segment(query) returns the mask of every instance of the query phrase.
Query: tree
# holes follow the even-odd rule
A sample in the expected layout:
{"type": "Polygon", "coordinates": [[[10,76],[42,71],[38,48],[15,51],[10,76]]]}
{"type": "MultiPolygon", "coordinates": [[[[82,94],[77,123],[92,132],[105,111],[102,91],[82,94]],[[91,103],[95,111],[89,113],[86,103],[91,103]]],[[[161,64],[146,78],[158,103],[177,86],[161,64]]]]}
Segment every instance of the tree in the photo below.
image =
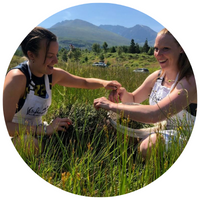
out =
{"type": "Polygon", "coordinates": [[[81,57],[81,50],[76,48],[77,49],[73,50],[73,56],[74,60],[78,62],[80,57],[81,57]]]}
{"type": "Polygon", "coordinates": [[[152,47],[151,46],[148,52],[148,55],[154,55],[154,48],[152,47]]]}
{"type": "Polygon", "coordinates": [[[85,62],[88,62],[88,57],[87,56],[84,58],[85,62]]]}
{"type": "Polygon", "coordinates": [[[122,46],[118,46],[120,47],[117,47],[117,52],[118,56],[121,56],[123,51],[123,47],[122,46]]]}
{"type": "Polygon", "coordinates": [[[131,45],[129,47],[129,51],[127,52],[131,53],[135,53],[135,47],[136,49],[134,39],[131,40],[131,45]]]}
{"type": "Polygon", "coordinates": [[[106,53],[108,49],[108,45],[105,41],[103,44],[103,49],[106,53]]]}
{"type": "Polygon", "coordinates": [[[59,52],[58,53],[59,58],[60,57],[62,61],[67,62],[68,59],[67,54],[68,53],[66,49],[65,48],[61,48],[59,52]]]}
{"type": "Polygon", "coordinates": [[[115,53],[116,51],[115,47],[113,45],[110,50],[111,53],[115,53]]]}
{"type": "Polygon", "coordinates": [[[99,57],[100,61],[104,61],[104,56],[102,52],[99,57]]]}
{"type": "Polygon", "coordinates": [[[148,52],[150,48],[148,44],[148,40],[146,39],[142,49],[142,51],[148,53],[148,52]]]}
{"type": "Polygon", "coordinates": [[[127,46],[122,46],[122,51],[125,53],[127,53],[129,49],[129,47],[127,46]]]}
{"type": "Polygon", "coordinates": [[[140,53],[140,47],[138,43],[136,43],[135,48],[135,53],[140,53]]]}
{"type": "Polygon", "coordinates": [[[92,51],[96,53],[100,53],[100,49],[101,51],[100,46],[100,45],[96,43],[95,42],[92,46],[92,51]]]}

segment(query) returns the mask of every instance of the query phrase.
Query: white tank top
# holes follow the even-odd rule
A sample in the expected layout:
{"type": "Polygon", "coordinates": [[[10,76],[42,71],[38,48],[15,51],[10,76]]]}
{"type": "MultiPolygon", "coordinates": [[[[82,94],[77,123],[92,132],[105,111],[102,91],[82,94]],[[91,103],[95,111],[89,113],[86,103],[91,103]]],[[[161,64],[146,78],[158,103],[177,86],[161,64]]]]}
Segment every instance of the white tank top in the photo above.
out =
{"type": "Polygon", "coordinates": [[[44,98],[34,95],[34,87],[35,85],[33,81],[32,80],[32,75],[28,64],[28,68],[30,76],[31,83],[29,84],[30,88],[30,92],[28,93],[25,101],[23,106],[20,110],[19,112],[15,113],[15,114],[12,121],[13,122],[21,124],[30,125],[37,125],[42,124],[42,116],[46,114],[50,105],[51,105],[51,100],[52,96],[51,94],[51,90],[49,86],[49,80],[48,75],[45,75],[45,80],[46,94],[46,98],[44,98]]]}
{"type": "MultiPolygon", "coordinates": [[[[171,91],[176,83],[178,79],[178,75],[180,74],[177,74],[175,81],[171,87],[172,88],[168,88],[162,85],[162,80],[163,82],[164,75],[161,77],[157,79],[151,92],[149,99],[149,103],[150,105],[154,105],[170,94],[171,91]]],[[[170,118],[167,121],[167,129],[172,129],[176,126],[181,126],[181,124],[186,124],[189,126],[193,126],[195,121],[195,119],[196,117],[192,115],[188,112],[185,110],[183,110],[178,113],[174,115],[170,118]]]]}

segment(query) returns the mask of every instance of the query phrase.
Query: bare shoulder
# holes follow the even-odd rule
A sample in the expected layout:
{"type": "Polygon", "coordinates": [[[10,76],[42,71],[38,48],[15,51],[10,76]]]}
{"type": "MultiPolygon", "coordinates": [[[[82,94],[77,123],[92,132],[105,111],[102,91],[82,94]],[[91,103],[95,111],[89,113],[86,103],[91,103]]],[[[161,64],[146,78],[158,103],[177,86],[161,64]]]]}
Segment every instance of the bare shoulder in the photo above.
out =
{"type": "Polygon", "coordinates": [[[158,70],[154,72],[149,75],[146,79],[144,83],[150,84],[151,86],[154,85],[154,84],[158,77],[160,70],[158,70]]]}
{"type": "Polygon", "coordinates": [[[196,83],[194,75],[192,75],[188,78],[184,77],[177,85],[175,89],[177,89],[174,91],[179,91],[180,94],[180,91],[184,91],[188,94],[186,95],[189,96],[191,104],[192,103],[197,103],[197,90],[196,83]]]}
{"type": "Polygon", "coordinates": [[[26,85],[26,77],[21,71],[17,69],[14,69],[9,71],[5,78],[4,86],[4,90],[6,89],[13,92],[13,93],[16,92],[24,92],[26,85]]]}
{"type": "Polygon", "coordinates": [[[6,76],[6,80],[7,79],[11,80],[10,79],[13,81],[14,79],[14,81],[18,81],[18,79],[21,79],[21,81],[25,81],[26,80],[26,76],[23,74],[25,73],[23,73],[18,69],[13,69],[11,70],[10,70],[6,76]]]}
{"type": "Polygon", "coordinates": [[[159,76],[160,70],[157,70],[155,71],[151,74],[148,76],[155,79],[156,78],[159,76]]]}
{"type": "Polygon", "coordinates": [[[192,75],[188,78],[184,77],[183,79],[179,81],[178,87],[181,87],[179,88],[183,87],[187,89],[188,88],[195,89],[196,91],[196,81],[194,75],[192,75]]]}

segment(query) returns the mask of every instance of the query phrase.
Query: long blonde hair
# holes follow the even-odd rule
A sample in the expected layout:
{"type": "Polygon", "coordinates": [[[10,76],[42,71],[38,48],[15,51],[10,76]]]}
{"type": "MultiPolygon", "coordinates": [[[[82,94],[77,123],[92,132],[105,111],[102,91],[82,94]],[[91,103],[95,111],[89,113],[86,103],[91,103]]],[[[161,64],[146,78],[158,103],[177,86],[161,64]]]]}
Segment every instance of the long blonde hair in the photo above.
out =
{"type": "MultiPolygon", "coordinates": [[[[181,53],[180,53],[178,61],[178,65],[179,75],[178,80],[176,84],[182,79],[183,79],[185,76],[187,80],[192,74],[193,76],[193,71],[191,65],[187,56],[184,51],[181,53]]],[[[158,33],[157,35],[164,34],[165,34],[169,35],[173,37],[175,42],[177,43],[177,45],[181,47],[181,45],[179,43],[171,33],[165,28],[163,29],[159,32],[158,33]]]]}

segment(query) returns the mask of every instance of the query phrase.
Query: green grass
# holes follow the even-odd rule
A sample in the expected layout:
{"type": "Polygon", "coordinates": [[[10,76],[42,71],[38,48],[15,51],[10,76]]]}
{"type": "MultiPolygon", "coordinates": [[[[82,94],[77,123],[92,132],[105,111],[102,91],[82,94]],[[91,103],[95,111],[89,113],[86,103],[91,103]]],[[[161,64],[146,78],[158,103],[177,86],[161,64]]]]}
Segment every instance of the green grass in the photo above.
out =
{"type": "MultiPolygon", "coordinates": [[[[23,142],[20,144],[19,153],[32,170],[49,183],[68,192],[80,195],[96,197],[105,197],[121,195],[135,191],[149,184],[158,178],[170,168],[180,155],[188,141],[191,132],[184,126],[180,126],[178,130],[180,135],[185,135],[185,139],[182,146],[176,138],[167,150],[159,139],[156,147],[148,158],[145,163],[137,152],[137,139],[129,138],[125,133],[123,134],[117,131],[108,123],[108,119],[106,111],[102,110],[96,111],[93,107],[93,99],[103,96],[108,97],[109,92],[104,89],[90,90],[67,88],[56,86],[53,89],[53,99],[47,115],[43,119],[49,122],[56,117],[69,117],[73,122],[73,129],[68,130],[65,136],[66,144],[62,142],[62,133],[56,134],[48,142],[43,153],[36,157],[32,152],[28,157],[24,150],[26,148],[23,142]]],[[[76,65],[72,63],[64,63],[60,62],[57,66],[62,68],[73,74],[85,77],[94,77],[109,80],[117,80],[129,91],[134,91],[149,74],[137,73],[133,73],[132,67],[129,68],[123,67],[124,63],[115,63],[114,67],[103,68],[93,67],[90,65],[76,65]]],[[[136,60],[131,62],[141,62],[149,67],[150,71],[156,70],[155,63],[152,58],[145,55],[144,60],[140,57],[136,60]]],[[[23,141],[23,133],[20,139],[23,141]]],[[[149,103],[145,100],[144,104],[149,103]]]]}

